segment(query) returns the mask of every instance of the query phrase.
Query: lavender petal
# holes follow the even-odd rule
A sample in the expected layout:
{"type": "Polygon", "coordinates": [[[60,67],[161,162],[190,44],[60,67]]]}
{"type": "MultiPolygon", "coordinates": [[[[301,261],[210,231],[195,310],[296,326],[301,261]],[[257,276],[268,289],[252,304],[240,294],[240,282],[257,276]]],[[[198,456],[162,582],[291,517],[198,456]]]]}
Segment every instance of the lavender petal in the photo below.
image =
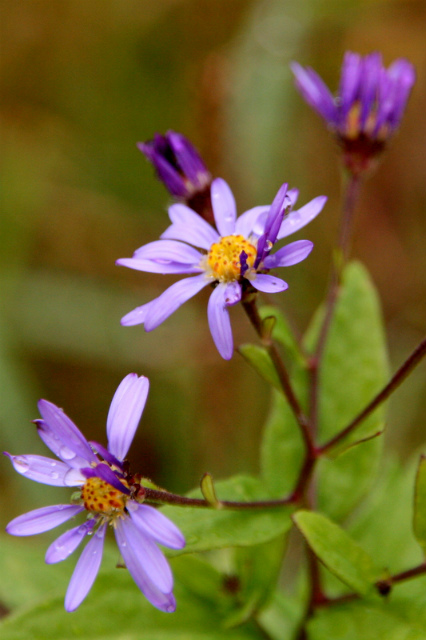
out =
{"type": "Polygon", "coordinates": [[[263,206],[257,206],[245,212],[236,220],[235,229],[235,234],[241,234],[244,238],[248,239],[251,234],[260,235],[263,233],[263,226],[259,234],[255,229],[259,218],[263,216],[266,221],[267,214],[270,208],[270,205],[265,205],[263,206]]]}
{"type": "Polygon", "coordinates": [[[197,293],[209,283],[204,273],[197,276],[180,280],[167,289],[157,298],[151,302],[145,321],[145,330],[150,331],[156,328],[183,304],[197,293]]]}
{"type": "Polygon", "coordinates": [[[296,62],[292,62],[290,66],[296,80],[297,87],[308,104],[312,107],[326,120],[332,124],[336,124],[337,115],[333,97],[328,88],[319,76],[309,67],[305,68],[296,62]]]}
{"type": "Polygon", "coordinates": [[[84,507],[77,505],[69,505],[62,504],[40,508],[26,513],[14,519],[7,525],[6,530],[10,535],[22,536],[33,535],[47,531],[65,522],[79,513],[84,510],[84,507]]]}
{"type": "Polygon", "coordinates": [[[226,360],[231,359],[233,354],[233,341],[232,332],[226,298],[227,294],[227,285],[221,282],[213,291],[209,299],[208,306],[208,322],[213,340],[221,356],[226,360]]]}
{"type": "Polygon", "coordinates": [[[101,562],[106,529],[107,525],[105,524],[98,529],[84,549],[76,565],[68,587],[65,599],[65,609],[69,612],[74,611],[81,603],[85,598],[90,590],[98,573],[101,562]]]}
{"type": "Polygon", "coordinates": [[[189,274],[198,273],[202,270],[198,263],[199,263],[202,258],[201,253],[198,262],[192,265],[187,263],[159,261],[135,258],[124,258],[116,260],[116,265],[125,267],[149,273],[172,274],[189,274]]]}
{"type": "Polygon", "coordinates": [[[147,303],[136,308],[122,317],[120,322],[122,326],[133,326],[139,324],[143,324],[148,316],[150,308],[155,300],[154,300],[147,303]]]}
{"type": "Polygon", "coordinates": [[[267,274],[257,274],[255,278],[250,280],[251,284],[258,290],[267,293],[271,293],[282,292],[288,288],[288,284],[281,279],[271,275],[267,274]]]}
{"type": "Polygon", "coordinates": [[[47,549],[45,557],[45,561],[47,564],[51,564],[63,561],[73,553],[85,537],[93,528],[96,522],[93,518],[74,528],[67,531],[57,538],[47,549]]]}
{"type": "Polygon", "coordinates": [[[79,467],[82,459],[89,463],[96,462],[96,458],[89,445],[86,439],[77,427],[63,411],[55,405],[45,400],[39,400],[38,407],[44,422],[63,444],[60,451],[60,457],[67,464],[72,467],[79,467]]]}
{"type": "Polygon", "coordinates": [[[27,478],[40,483],[55,486],[70,486],[65,484],[64,479],[70,469],[68,465],[53,459],[42,456],[34,455],[27,455],[15,456],[5,453],[10,459],[16,471],[27,478]]]}
{"type": "Polygon", "coordinates": [[[279,250],[274,254],[268,256],[264,261],[265,268],[270,269],[278,267],[282,267],[291,266],[304,260],[312,250],[313,246],[313,242],[306,240],[300,240],[289,244],[279,250]]]}
{"type": "Polygon", "coordinates": [[[277,236],[277,241],[301,229],[315,218],[322,210],[327,200],[327,196],[318,196],[302,207],[299,210],[290,212],[288,216],[285,217],[282,223],[277,236]]]}
{"type": "Polygon", "coordinates": [[[194,248],[182,242],[174,240],[164,239],[148,243],[136,250],[133,257],[136,259],[144,259],[163,262],[181,263],[190,265],[199,263],[203,256],[201,253],[194,248]]]}
{"type": "Polygon", "coordinates": [[[209,250],[210,246],[219,240],[219,235],[216,230],[195,212],[184,204],[173,204],[169,209],[169,216],[173,224],[168,227],[160,238],[179,240],[207,250],[209,250]]]}
{"type": "Polygon", "coordinates": [[[155,607],[165,612],[173,612],[177,606],[173,595],[171,591],[164,593],[150,580],[145,569],[145,557],[144,548],[140,546],[140,538],[136,538],[137,542],[136,547],[134,544],[136,535],[132,535],[136,529],[129,520],[119,520],[115,529],[115,534],[118,546],[128,569],[134,580],[145,596],[155,607]]]}
{"type": "Polygon", "coordinates": [[[115,393],[109,411],[107,421],[108,450],[121,461],[125,458],[132,441],[141,417],[146,401],[149,389],[149,379],[143,376],[139,377],[135,374],[130,374],[123,379],[115,393]]]}
{"type": "Polygon", "coordinates": [[[222,237],[228,236],[233,234],[235,229],[236,213],[236,203],[232,191],[226,182],[222,178],[217,178],[212,182],[211,189],[211,196],[213,211],[217,229],[222,237]]]}
{"type": "Polygon", "coordinates": [[[127,507],[134,525],[148,536],[157,542],[169,548],[176,549],[182,549],[185,545],[185,540],[183,535],[175,524],[157,509],[147,505],[129,501],[127,507]]]}

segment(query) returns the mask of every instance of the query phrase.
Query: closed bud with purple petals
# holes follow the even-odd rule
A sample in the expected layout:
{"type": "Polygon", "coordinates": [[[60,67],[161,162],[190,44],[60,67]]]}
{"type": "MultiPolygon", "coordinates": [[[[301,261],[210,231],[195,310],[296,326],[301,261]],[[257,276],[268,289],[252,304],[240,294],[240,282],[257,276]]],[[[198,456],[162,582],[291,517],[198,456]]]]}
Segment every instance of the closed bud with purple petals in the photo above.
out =
{"type": "Polygon", "coordinates": [[[291,67],[296,79],[296,85],[307,103],[320,114],[336,137],[343,150],[343,161],[346,168],[353,174],[357,175],[374,168],[377,159],[400,124],[411,89],[415,81],[415,73],[413,65],[405,59],[397,59],[386,69],[383,64],[381,54],[377,52],[364,56],[347,51],[343,62],[339,89],[335,97],[314,70],[294,62],[291,67]]]}

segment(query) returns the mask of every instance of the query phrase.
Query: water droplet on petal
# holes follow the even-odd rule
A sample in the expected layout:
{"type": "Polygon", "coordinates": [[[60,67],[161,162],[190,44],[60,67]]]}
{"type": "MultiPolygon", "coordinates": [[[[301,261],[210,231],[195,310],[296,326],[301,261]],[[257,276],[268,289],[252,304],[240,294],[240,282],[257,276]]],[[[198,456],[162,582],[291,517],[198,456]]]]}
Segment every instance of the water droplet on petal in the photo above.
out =
{"type": "Polygon", "coordinates": [[[73,451],[69,448],[63,445],[60,449],[60,456],[66,460],[70,460],[76,457],[76,455],[74,451],[73,451]]]}
{"type": "Polygon", "coordinates": [[[52,472],[50,475],[51,478],[53,479],[57,479],[59,478],[59,474],[55,472],[52,472]]]}

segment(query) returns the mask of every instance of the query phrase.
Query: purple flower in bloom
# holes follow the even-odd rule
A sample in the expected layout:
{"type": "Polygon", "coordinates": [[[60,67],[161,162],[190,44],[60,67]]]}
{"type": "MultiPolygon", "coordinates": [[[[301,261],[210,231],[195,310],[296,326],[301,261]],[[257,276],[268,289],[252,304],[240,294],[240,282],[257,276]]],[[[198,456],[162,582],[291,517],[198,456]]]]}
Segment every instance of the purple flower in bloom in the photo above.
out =
{"type": "Polygon", "coordinates": [[[85,511],[88,515],[87,520],[62,534],[48,548],[45,559],[48,564],[65,560],[87,536],[91,536],[77,563],[66,593],[65,604],[66,611],[73,611],[80,605],[92,587],[100,566],[105,536],[108,525],[113,527],[119,549],[129,571],[137,585],[152,604],[162,611],[173,612],[176,605],[173,593],[173,578],[169,565],[156,543],[175,549],[181,549],[186,543],[179,529],[159,511],[138,501],[143,495],[143,489],[134,476],[129,474],[123,462],[132,441],[145,405],[149,387],[148,378],[128,374],[117,389],[111,404],[107,421],[108,449],[95,442],[88,442],[76,426],[60,408],[45,400],[40,400],[38,406],[42,419],[35,421],[40,437],[59,460],[37,455],[14,456],[7,453],[16,471],[34,481],[56,486],[79,487],[78,496],[73,496],[72,504],[62,504],[40,508],[17,517],[8,524],[6,529],[11,535],[26,536],[48,531],[85,511]]]}
{"type": "Polygon", "coordinates": [[[397,59],[387,69],[383,66],[381,54],[376,51],[363,57],[356,53],[346,52],[343,63],[339,90],[335,98],[320,77],[309,67],[305,68],[295,62],[291,66],[296,79],[296,85],[306,101],[322,116],[337,137],[345,152],[345,164],[352,172],[359,172],[369,167],[369,160],[382,151],[386,143],[399,126],[410,92],[415,80],[415,72],[412,64],[404,59],[397,59]]]}
{"type": "Polygon", "coordinates": [[[121,321],[124,326],[143,323],[147,332],[155,329],[180,306],[207,285],[214,285],[208,304],[208,322],[213,339],[220,354],[225,359],[231,359],[233,351],[233,342],[228,307],[238,303],[247,289],[254,289],[268,293],[284,291],[288,286],[286,282],[268,273],[270,269],[293,265],[305,259],[312,249],[312,242],[305,240],[296,241],[270,254],[275,242],[300,229],[314,218],[323,208],[327,197],[319,196],[297,211],[290,211],[298,196],[297,190],[287,190],[287,184],[282,185],[271,205],[256,207],[245,212],[237,220],[235,200],[229,187],[224,180],[217,178],[212,183],[211,194],[216,230],[194,211],[182,204],[174,204],[169,209],[169,215],[172,223],[162,235],[160,240],[143,246],[135,252],[132,258],[118,260],[116,264],[142,271],[167,274],[197,274],[193,277],[180,280],[164,291],[159,297],[127,314],[121,321]],[[203,249],[203,253],[193,246],[203,249]]]}
{"type": "Polygon", "coordinates": [[[158,176],[173,197],[184,201],[197,210],[207,210],[207,215],[211,216],[210,187],[212,178],[198,152],[185,136],[173,131],[168,131],[165,135],[155,134],[154,139],[143,143],[138,143],[138,147],[155,167],[158,176]]]}

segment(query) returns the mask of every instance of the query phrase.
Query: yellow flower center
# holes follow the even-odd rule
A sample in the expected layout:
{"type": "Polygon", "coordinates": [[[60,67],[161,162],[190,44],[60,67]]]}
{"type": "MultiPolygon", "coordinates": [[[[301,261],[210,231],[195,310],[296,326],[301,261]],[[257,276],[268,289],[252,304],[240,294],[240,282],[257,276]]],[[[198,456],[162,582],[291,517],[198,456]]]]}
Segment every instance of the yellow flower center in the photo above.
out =
{"type": "MultiPolygon", "coordinates": [[[[87,479],[81,490],[81,497],[84,503],[86,510],[96,513],[111,516],[119,513],[123,513],[127,500],[127,496],[103,480],[97,477],[92,477],[87,479]]],[[[127,487],[127,483],[123,482],[123,485],[127,487]]]]}
{"type": "Polygon", "coordinates": [[[236,280],[241,276],[241,270],[240,256],[243,250],[247,255],[246,261],[248,266],[252,267],[256,258],[256,248],[241,235],[230,235],[220,239],[220,241],[212,245],[207,256],[207,263],[216,279],[224,282],[228,282],[236,280]]]}

